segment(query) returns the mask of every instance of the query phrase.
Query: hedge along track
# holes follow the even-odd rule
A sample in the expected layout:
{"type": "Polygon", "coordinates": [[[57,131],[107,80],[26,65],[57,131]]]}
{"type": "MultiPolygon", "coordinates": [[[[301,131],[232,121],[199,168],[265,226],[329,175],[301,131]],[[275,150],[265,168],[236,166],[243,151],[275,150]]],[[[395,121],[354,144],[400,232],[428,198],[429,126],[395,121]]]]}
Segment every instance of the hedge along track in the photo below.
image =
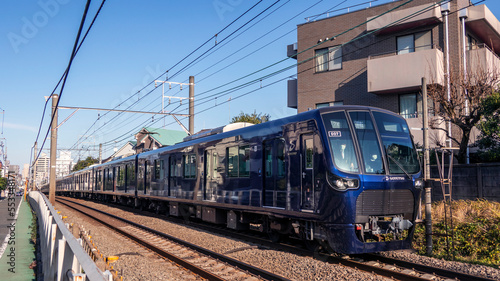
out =
{"type": "Polygon", "coordinates": [[[210,280],[255,280],[255,278],[262,280],[289,280],[283,277],[237,260],[187,242],[150,228],[87,206],[58,197],[56,201],[85,215],[141,245],[165,258],[170,260],[185,268],[203,278],[210,280]],[[82,207],[86,209],[82,211],[82,207]]]}

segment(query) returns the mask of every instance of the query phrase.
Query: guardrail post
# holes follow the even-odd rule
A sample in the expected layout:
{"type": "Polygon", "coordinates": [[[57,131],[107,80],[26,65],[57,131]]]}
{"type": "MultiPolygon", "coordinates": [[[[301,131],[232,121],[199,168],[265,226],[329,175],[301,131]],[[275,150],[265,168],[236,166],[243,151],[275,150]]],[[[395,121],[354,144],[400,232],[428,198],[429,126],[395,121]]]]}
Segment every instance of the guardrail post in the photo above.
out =
{"type": "Polygon", "coordinates": [[[60,217],[49,203],[47,198],[42,194],[38,192],[30,192],[29,196],[32,207],[36,212],[39,221],[40,243],[43,265],[43,280],[53,281],[74,280],[82,281],[85,280],[97,280],[101,281],[106,280],[112,280],[112,276],[109,272],[105,274],[101,271],[82,248],[81,243],[81,239],[77,240],[65,225],[60,217]],[[85,269],[85,274],[81,273],[85,269]]]}

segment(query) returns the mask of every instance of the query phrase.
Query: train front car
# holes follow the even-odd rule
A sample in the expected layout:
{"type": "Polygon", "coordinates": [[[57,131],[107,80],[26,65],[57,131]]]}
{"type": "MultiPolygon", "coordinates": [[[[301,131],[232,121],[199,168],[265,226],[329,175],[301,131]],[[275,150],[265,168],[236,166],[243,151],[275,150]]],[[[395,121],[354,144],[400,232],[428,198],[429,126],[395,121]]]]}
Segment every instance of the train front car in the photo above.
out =
{"type": "Polygon", "coordinates": [[[410,248],[422,185],[419,160],[411,138],[408,126],[404,119],[392,112],[370,108],[353,108],[336,111],[334,107],[320,111],[324,125],[323,135],[327,149],[326,158],[328,191],[324,192],[323,203],[321,207],[328,235],[328,242],[333,251],[341,253],[354,254],[384,251],[410,248]]]}

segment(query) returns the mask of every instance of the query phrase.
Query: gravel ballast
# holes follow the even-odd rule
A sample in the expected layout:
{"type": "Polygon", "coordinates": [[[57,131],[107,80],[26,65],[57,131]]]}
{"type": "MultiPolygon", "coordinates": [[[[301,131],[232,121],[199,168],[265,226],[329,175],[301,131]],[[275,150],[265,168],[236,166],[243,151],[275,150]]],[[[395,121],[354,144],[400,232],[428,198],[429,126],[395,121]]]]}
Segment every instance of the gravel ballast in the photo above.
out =
{"type": "MultiPolygon", "coordinates": [[[[85,205],[99,209],[149,227],[219,253],[225,253],[229,251],[235,251],[227,255],[242,261],[267,270],[293,280],[389,280],[389,279],[340,265],[326,263],[320,260],[287,252],[259,248],[249,243],[211,233],[188,226],[175,224],[155,217],[140,215],[121,209],[91,202],[85,202],[85,205]]],[[[185,280],[187,276],[179,275],[178,269],[170,273],[170,268],[177,267],[171,263],[169,268],[162,264],[167,263],[155,255],[149,254],[140,246],[123,238],[111,239],[118,235],[113,233],[105,227],[93,222],[67,207],[56,203],[56,208],[69,217],[66,221],[83,225],[86,229],[90,229],[96,245],[104,255],[121,255],[115,266],[118,270],[123,270],[124,280],[185,280]]],[[[438,267],[489,278],[500,281],[500,270],[488,267],[456,262],[450,262],[417,255],[406,251],[396,251],[383,253],[387,256],[438,267]]]]}

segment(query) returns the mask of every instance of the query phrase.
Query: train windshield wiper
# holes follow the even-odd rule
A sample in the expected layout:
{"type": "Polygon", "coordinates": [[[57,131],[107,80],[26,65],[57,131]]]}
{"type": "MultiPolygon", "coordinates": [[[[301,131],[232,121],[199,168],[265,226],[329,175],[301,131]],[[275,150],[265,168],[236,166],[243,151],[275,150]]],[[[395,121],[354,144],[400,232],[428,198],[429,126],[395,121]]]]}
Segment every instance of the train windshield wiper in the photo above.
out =
{"type": "MultiPolygon", "coordinates": [[[[385,152],[386,156],[396,164],[406,175],[411,181],[412,179],[412,178],[408,172],[404,169],[402,164],[397,160],[391,156],[389,154],[387,150],[387,147],[385,147],[385,152]]],[[[390,167],[389,170],[390,172],[390,167]]]]}

